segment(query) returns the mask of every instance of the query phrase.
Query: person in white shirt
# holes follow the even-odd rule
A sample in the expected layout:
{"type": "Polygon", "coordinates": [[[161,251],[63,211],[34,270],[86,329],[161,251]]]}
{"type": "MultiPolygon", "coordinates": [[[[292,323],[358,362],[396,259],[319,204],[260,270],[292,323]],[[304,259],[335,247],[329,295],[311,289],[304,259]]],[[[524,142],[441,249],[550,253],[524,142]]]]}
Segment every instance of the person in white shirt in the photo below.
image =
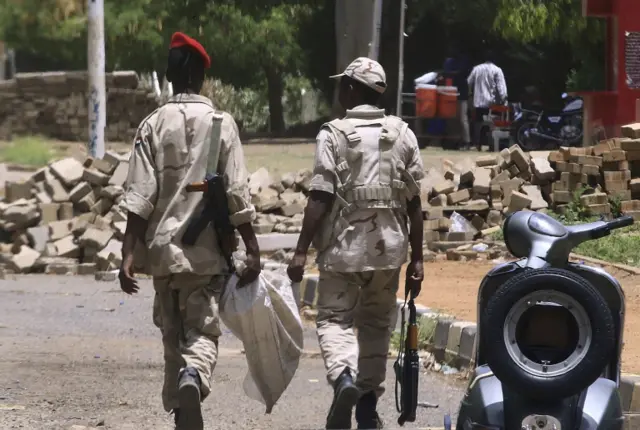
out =
{"type": "Polygon", "coordinates": [[[479,151],[481,148],[481,144],[479,140],[479,134],[480,128],[483,122],[483,117],[489,113],[489,109],[491,105],[503,105],[507,103],[507,88],[504,75],[502,69],[494,64],[494,56],[492,51],[486,50],[484,57],[484,62],[474,67],[467,79],[470,91],[473,95],[474,119],[473,134],[472,138],[479,151]]]}

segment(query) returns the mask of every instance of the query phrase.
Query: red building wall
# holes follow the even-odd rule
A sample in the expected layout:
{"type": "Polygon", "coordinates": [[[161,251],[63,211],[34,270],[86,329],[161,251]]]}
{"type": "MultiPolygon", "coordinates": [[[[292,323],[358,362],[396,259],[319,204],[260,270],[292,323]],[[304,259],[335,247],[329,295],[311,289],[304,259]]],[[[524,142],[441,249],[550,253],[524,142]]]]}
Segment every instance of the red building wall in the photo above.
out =
{"type": "MultiPolygon", "coordinates": [[[[620,131],[620,126],[639,121],[637,105],[640,100],[640,0],[583,0],[583,12],[585,16],[603,18],[607,20],[607,40],[606,46],[608,62],[605,64],[608,89],[604,92],[585,93],[585,100],[586,118],[589,123],[584,125],[590,129],[593,123],[602,123],[606,128],[609,136],[613,135],[618,136],[620,131]],[[626,73],[629,62],[637,62],[638,66],[637,89],[632,89],[627,81],[634,72],[626,73]],[[637,46],[627,60],[625,51],[627,47],[628,33],[638,32],[637,46]]],[[[633,33],[629,37],[634,38],[633,33]]]]}

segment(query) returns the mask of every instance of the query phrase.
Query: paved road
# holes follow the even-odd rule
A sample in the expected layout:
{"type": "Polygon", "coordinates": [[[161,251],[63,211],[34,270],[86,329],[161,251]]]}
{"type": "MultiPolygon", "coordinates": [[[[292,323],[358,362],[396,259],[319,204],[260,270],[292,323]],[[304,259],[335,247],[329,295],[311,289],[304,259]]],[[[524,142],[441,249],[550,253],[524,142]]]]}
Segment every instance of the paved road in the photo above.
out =
{"type": "MultiPolygon", "coordinates": [[[[0,411],[0,429],[67,429],[74,425],[103,425],[107,429],[172,429],[170,417],[162,411],[159,394],[162,378],[162,352],[158,333],[151,321],[152,288],[149,281],[143,281],[141,295],[131,298],[121,293],[116,283],[99,283],[88,277],[24,276],[0,281],[0,411]]],[[[263,406],[245,396],[242,389],[246,366],[240,341],[225,330],[221,343],[220,357],[215,373],[215,389],[205,404],[208,429],[322,429],[331,394],[325,380],[322,360],[311,355],[303,359],[292,383],[270,415],[265,415],[263,406]]],[[[420,409],[418,422],[403,428],[422,428],[441,425],[443,412],[455,414],[464,387],[454,379],[426,373],[420,377],[420,399],[440,404],[440,409],[420,409]]],[[[390,379],[387,392],[382,399],[381,412],[389,428],[396,428],[393,383],[390,379]]],[[[306,329],[305,350],[318,351],[313,327],[306,329]]]]}

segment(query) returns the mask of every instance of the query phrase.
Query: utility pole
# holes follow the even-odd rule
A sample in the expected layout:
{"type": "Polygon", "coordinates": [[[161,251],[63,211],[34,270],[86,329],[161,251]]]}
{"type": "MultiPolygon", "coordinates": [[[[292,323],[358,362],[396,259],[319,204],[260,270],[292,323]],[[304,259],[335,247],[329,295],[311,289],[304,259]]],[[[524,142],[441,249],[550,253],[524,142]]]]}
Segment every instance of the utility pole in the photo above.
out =
{"type": "Polygon", "coordinates": [[[405,0],[401,0],[400,5],[401,9],[400,14],[399,44],[398,69],[398,86],[397,90],[396,111],[396,116],[402,117],[402,93],[404,70],[404,48],[405,26],[405,14],[406,4],[405,0]]]}
{"type": "Polygon", "coordinates": [[[105,148],[106,106],[105,71],[104,17],[104,0],[87,0],[88,22],[88,103],[89,134],[88,151],[91,157],[100,159],[104,156],[105,148]]]}
{"type": "Polygon", "coordinates": [[[373,60],[377,61],[379,56],[380,40],[381,27],[382,9],[382,4],[383,0],[373,0],[374,4],[373,6],[372,29],[372,34],[369,53],[369,57],[373,60]]]}

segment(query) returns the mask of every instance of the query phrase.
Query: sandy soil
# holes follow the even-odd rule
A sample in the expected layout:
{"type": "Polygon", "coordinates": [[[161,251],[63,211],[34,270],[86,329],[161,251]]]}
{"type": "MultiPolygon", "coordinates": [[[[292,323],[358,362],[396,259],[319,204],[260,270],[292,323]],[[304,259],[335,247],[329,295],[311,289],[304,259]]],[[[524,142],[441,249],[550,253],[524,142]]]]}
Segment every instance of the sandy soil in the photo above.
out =
{"type": "MultiPolygon", "coordinates": [[[[416,302],[432,309],[453,315],[462,320],[476,321],[476,305],[477,293],[480,282],[484,276],[493,266],[492,262],[484,261],[469,261],[464,263],[448,261],[439,261],[432,263],[425,263],[425,279],[422,292],[416,302]]],[[[611,267],[604,267],[607,271],[617,278],[623,287],[626,298],[626,316],[624,338],[625,343],[623,351],[623,372],[640,373],[640,277],[611,267]]],[[[397,296],[403,298],[404,291],[402,286],[397,296]]],[[[404,285],[404,273],[403,271],[400,286],[404,285]]]]}

